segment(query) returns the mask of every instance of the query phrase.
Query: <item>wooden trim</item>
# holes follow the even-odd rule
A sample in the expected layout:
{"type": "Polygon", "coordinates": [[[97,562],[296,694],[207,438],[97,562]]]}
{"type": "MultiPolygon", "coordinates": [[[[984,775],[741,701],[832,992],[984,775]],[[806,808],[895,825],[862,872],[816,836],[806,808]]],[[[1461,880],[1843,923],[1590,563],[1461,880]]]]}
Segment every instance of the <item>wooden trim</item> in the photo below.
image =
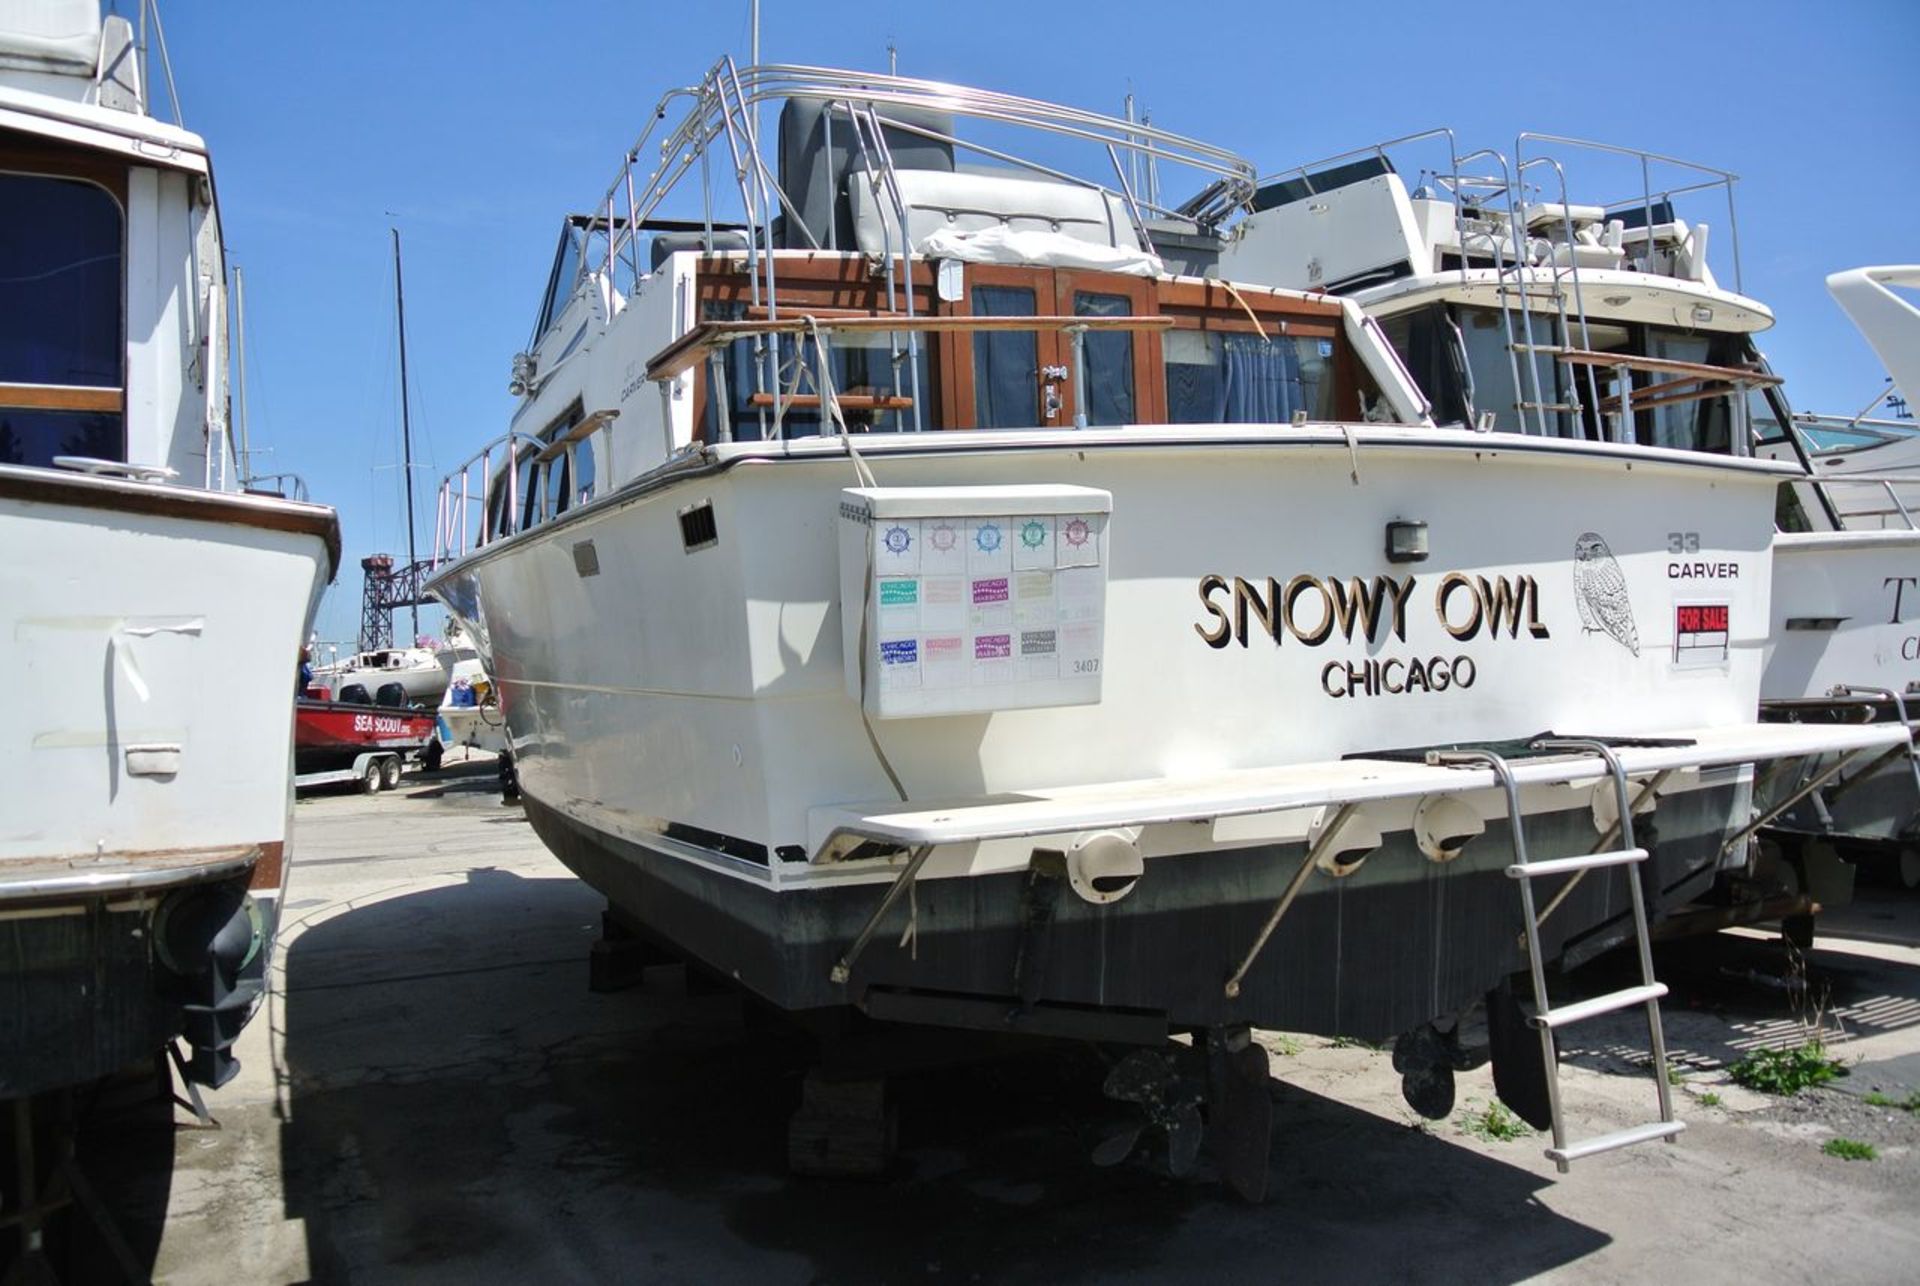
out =
{"type": "Polygon", "coordinates": [[[268,891],[277,892],[281,888],[285,858],[285,844],[281,840],[258,844],[259,857],[250,874],[248,885],[249,891],[268,891]]]}
{"type": "Polygon", "coordinates": [[[0,129],[0,172],[35,175],[92,182],[108,191],[120,206],[124,222],[130,158],[115,156],[85,145],[37,138],[31,135],[0,129]]]}
{"type": "MultiPolygon", "coordinates": [[[[842,409],[848,411],[879,411],[883,412],[911,410],[915,404],[913,398],[905,396],[850,394],[838,394],[835,400],[842,409]]],[[[822,398],[813,394],[797,394],[784,399],[787,409],[819,410],[822,398]]],[[[774,394],[754,393],[748,396],[748,405],[755,408],[772,408],[776,406],[774,394]]]]}
{"type": "Polygon", "coordinates": [[[124,407],[124,394],[120,388],[15,384],[0,383],[0,407],[120,413],[124,407]]]}
{"type": "MultiPolygon", "coordinates": [[[[1244,318],[1245,314],[1234,294],[1217,282],[1185,279],[1158,281],[1161,310],[1184,309],[1216,313],[1233,312],[1244,318]]],[[[1290,317],[1338,319],[1342,312],[1341,306],[1336,302],[1289,293],[1281,293],[1274,289],[1235,283],[1235,291],[1258,314],[1272,313],[1290,317]]]]}
{"type": "Polygon", "coordinates": [[[621,413],[616,409],[602,409],[582,418],[556,437],[547,440],[548,444],[535,458],[537,463],[545,463],[565,453],[571,446],[612,423],[621,413]]]}
{"type": "MultiPolygon", "coordinates": [[[[1134,315],[1162,323],[1142,336],[1132,346],[1134,423],[1160,423],[1165,421],[1165,377],[1159,330],[1171,328],[1171,320],[1157,317],[1158,300],[1152,279],[1057,268],[1054,272],[1057,309],[1064,314],[1073,314],[1076,294],[1116,295],[1127,299],[1134,315]]],[[[1062,413],[1066,423],[1076,423],[1081,391],[1075,380],[1069,379],[1062,413]]],[[[1059,343],[1063,363],[1071,368],[1073,344],[1068,336],[1059,343]]],[[[1100,319],[1085,317],[1089,323],[1100,319]]]]}
{"type": "Polygon", "coordinates": [[[1753,387],[1769,387],[1784,383],[1784,378],[1757,370],[1694,363],[1627,354],[1597,352],[1586,350],[1568,349],[1552,354],[1557,360],[1612,369],[1623,367],[1636,371],[1655,373],[1668,373],[1749,385],[1753,387]]]}
{"type": "Polygon", "coordinates": [[[224,493],[179,486],[106,478],[60,470],[0,465],[0,500],[16,500],[281,531],[322,539],[330,559],[329,582],[338,569],[341,555],[339,523],[332,508],[247,494],[224,493]]]}
{"type": "MultiPolygon", "coordinates": [[[[894,314],[890,316],[861,316],[841,318],[813,318],[821,330],[871,334],[905,331],[934,332],[957,330],[1058,331],[1081,327],[1091,330],[1123,330],[1166,329],[1171,320],[1155,317],[1122,317],[1106,318],[1047,315],[1031,317],[982,318],[953,316],[894,314]]],[[[647,366],[647,379],[657,381],[674,378],[698,363],[709,349],[721,347],[737,338],[780,333],[803,334],[810,330],[808,314],[776,320],[702,322],[654,355],[647,366]]]]}

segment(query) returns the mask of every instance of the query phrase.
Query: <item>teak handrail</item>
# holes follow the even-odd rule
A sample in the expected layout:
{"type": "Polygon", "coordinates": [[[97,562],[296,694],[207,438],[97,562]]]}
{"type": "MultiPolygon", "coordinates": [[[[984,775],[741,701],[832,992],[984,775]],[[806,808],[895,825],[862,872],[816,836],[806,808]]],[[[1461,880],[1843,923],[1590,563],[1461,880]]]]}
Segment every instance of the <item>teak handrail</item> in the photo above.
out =
{"type": "MultiPolygon", "coordinates": [[[[843,411],[904,411],[913,409],[914,400],[907,396],[838,393],[834,400],[843,411]]],[[[796,394],[780,399],[769,393],[752,393],[747,400],[748,406],[754,408],[772,408],[782,403],[789,409],[819,409],[822,400],[818,394],[796,394]]]]}
{"type": "Polygon", "coordinates": [[[1589,350],[1568,349],[1555,354],[1558,359],[1567,362],[1613,369],[1624,367],[1633,370],[1654,373],[1668,373],[1749,385],[1755,387],[1770,387],[1784,383],[1783,378],[1759,370],[1694,363],[1627,354],[1598,352],[1589,350]]]}
{"type": "Polygon", "coordinates": [[[648,361],[647,378],[653,381],[672,379],[695,366],[705,354],[738,338],[769,334],[846,331],[854,333],[1000,331],[1164,331],[1174,326],[1173,318],[1165,316],[1077,316],[1073,315],[999,316],[904,316],[820,317],[804,315],[773,320],[704,321],[668,345],[648,361]]]}

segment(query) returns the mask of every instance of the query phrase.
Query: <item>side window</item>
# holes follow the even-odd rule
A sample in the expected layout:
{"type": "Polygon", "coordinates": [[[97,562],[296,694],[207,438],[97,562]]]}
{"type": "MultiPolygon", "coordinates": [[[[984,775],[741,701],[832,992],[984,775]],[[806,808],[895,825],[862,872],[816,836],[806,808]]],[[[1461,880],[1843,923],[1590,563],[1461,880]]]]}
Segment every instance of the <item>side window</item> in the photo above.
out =
{"type": "Polygon", "coordinates": [[[590,440],[579,442],[571,452],[570,465],[572,476],[572,504],[577,505],[584,504],[594,496],[594,462],[593,451],[590,440]]]}
{"type": "MultiPolygon", "coordinates": [[[[1136,423],[1133,354],[1134,336],[1128,331],[1088,331],[1082,339],[1086,371],[1088,424],[1096,426],[1136,423]]],[[[1134,308],[1128,296],[1085,292],[1074,292],[1074,314],[1080,316],[1129,316],[1134,308]]]]}
{"type": "Polygon", "coordinates": [[[124,460],[124,326],[122,312],[122,214],[116,199],[89,181],[0,172],[0,338],[0,463],[46,466],[62,455],[124,460]]]}
{"type": "Polygon", "coordinates": [[[1333,340],[1275,335],[1266,339],[1251,333],[1216,334],[1174,331],[1164,337],[1169,420],[1173,423],[1288,423],[1299,410],[1315,420],[1334,418],[1333,340]]]}
{"type": "Polygon", "coordinates": [[[525,530],[533,526],[540,520],[541,512],[540,505],[541,497],[539,487],[540,467],[533,456],[529,454],[521,461],[519,480],[521,510],[520,529],[525,530]]]}
{"type": "MultiPolygon", "coordinates": [[[[1038,418],[1038,332],[979,330],[972,334],[975,389],[975,422],[979,429],[1031,427],[1044,421],[1038,418]]],[[[1025,287],[975,286],[971,293],[974,316],[1029,317],[1037,314],[1035,291],[1025,287]]]]}
{"type": "Polygon", "coordinates": [[[549,519],[556,517],[567,509],[571,500],[568,466],[570,451],[548,461],[544,464],[546,491],[544,516],[549,519]]]}

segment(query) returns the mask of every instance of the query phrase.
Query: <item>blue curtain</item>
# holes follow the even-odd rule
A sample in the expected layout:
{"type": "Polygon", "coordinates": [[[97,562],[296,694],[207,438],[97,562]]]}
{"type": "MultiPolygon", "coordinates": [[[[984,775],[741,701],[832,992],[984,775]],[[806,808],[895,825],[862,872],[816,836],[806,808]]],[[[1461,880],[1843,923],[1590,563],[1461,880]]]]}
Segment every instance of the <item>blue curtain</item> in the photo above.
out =
{"type": "Polygon", "coordinates": [[[1310,404],[1302,385],[1301,366],[1292,340],[1285,337],[1266,341],[1256,336],[1235,335],[1224,338],[1224,405],[1221,421],[1227,423],[1286,423],[1296,411],[1310,404]]]}

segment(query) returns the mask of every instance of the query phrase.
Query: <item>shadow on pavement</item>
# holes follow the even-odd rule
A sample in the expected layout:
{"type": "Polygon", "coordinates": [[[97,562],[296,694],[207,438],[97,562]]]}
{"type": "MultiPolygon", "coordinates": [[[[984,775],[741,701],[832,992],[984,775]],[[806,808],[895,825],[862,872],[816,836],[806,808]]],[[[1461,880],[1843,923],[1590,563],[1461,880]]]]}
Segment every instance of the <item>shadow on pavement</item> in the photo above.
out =
{"type": "Polygon", "coordinates": [[[1246,1208],[1215,1188],[1171,1181],[1143,1162],[1096,1170],[1087,1155],[1117,1118],[1098,1090],[1104,1067],[1094,1050],[1052,1047],[1034,1055],[899,1079],[903,1155],[886,1182],[796,1180],[785,1172],[784,1137],[807,1047],[785,1024],[748,1024],[734,998],[586,991],[586,957],[600,905],[581,883],[475,871],[466,884],[395,898],[336,916],[302,934],[290,952],[284,1019],[291,1109],[282,1134],[287,1214],[304,1220],[313,1277],[325,1281],[901,1280],[1074,1282],[1125,1274],[1171,1279],[1410,1280],[1516,1280],[1570,1263],[1606,1244],[1605,1235],[1553,1213],[1534,1198],[1546,1180],[1449,1142],[1291,1087],[1280,1086],[1270,1202],[1246,1208]]]}
{"type": "MultiPolygon", "coordinates": [[[[1721,1069],[1757,1049],[1797,1046],[1818,1029],[1836,1053],[1839,1036],[1868,1037],[1920,1027],[1920,963],[1846,949],[1847,942],[1920,945],[1920,898],[1906,891],[1862,888],[1853,906],[1820,915],[1813,949],[1801,953],[1780,938],[1721,932],[1662,944],[1656,949],[1656,974],[1671,989],[1662,1009],[1670,1053],[1682,1071],[1721,1069]]],[[[1605,1070],[1646,1062],[1646,1026],[1637,1008],[1582,1025],[1562,1050],[1567,1062],[1605,1070]]],[[[1567,979],[1570,994],[1586,996],[1639,981],[1632,952],[1615,952],[1567,979]]]]}

